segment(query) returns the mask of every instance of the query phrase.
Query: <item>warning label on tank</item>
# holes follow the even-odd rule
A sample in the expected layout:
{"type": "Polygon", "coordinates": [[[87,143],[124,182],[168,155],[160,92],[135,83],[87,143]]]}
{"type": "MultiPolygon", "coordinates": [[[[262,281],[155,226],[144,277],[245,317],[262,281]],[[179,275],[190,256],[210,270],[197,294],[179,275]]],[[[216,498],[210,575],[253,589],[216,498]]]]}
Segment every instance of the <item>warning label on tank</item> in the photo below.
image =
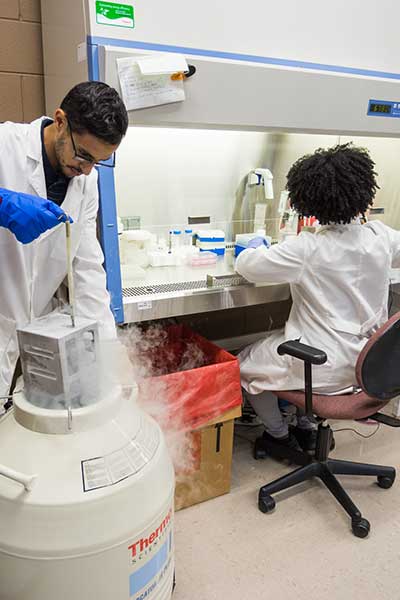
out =
{"type": "Polygon", "coordinates": [[[142,419],[138,434],[126,445],[110,454],[85,460],[81,462],[83,484],[83,488],[85,492],[117,484],[121,481],[135,474],[143,468],[153,457],[160,443],[159,430],[149,421],[142,419]]]}

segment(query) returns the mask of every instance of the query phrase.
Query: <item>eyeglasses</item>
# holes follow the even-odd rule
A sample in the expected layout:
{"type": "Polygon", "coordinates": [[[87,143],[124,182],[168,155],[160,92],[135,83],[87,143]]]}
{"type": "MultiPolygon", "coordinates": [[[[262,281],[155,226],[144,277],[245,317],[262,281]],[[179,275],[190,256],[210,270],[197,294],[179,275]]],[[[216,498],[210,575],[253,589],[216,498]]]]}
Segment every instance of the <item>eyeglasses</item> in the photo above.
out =
{"type": "Polygon", "coordinates": [[[77,153],[76,147],[72,133],[72,129],[67,118],[67,123],[69,131],[74,153],[73,159],[82,164],[89,164],[95,166],[102,166],[111,168],[115,168],[115,151],[110,158],[105,161],[97,161],[89,154],[85,155],[87,156],[82,156],[77,153]]]}

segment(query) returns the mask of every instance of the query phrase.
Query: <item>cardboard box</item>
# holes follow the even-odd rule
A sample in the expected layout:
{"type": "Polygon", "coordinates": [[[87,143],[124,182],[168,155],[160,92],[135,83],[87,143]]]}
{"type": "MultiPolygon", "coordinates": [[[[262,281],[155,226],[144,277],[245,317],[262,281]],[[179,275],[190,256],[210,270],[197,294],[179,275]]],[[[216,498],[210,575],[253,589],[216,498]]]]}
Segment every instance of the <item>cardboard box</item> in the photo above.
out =
{"type": "Polygon", "coordinates": [[[149,330],[148,338],[140,338],[139,344],[131,358],[138,365],[146,365],[145,372],[151,374],[139,381],[139,403],[158,421],[167,436],[175,431],[179,434],[171,444],[178,450],[174,460],[176,475],[175,505],[177,510],[229,492],[230,488],[234,418],[240,416],[242,401],[239,366],[237,358],[183,325],[173,325],[160,332],[149,330]],[[190,361],[191,367],[182,370],[182,361],[188,350],[201,349],[201,359],[195,367],[197,361],[190,361]],[[154,344],[154,332],[159,343],[154,344]],[[185,464],[184,470],[178,470],[181,464],[185,464]]]}
{"type": "Polygon", "coordinates": [[[196,448],[196,456],[192,470],[188,473],[176,473],[175,501],[175,510],[179,510],[204,501],[230,492],[234,420],[241,415],[241,406],[237,406],[212,420],[205,425],[190,433],[192,445],[196,448]]]}

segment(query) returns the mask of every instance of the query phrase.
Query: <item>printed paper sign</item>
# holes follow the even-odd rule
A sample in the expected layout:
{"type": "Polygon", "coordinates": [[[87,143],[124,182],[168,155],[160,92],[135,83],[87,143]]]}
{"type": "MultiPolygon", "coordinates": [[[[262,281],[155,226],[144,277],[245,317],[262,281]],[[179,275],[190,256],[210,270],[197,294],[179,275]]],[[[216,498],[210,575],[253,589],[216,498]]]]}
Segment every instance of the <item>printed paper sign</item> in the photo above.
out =
{"type": "Polygon", "coordinates": [[[182,80],[172,81],[170,74],[154,75],[143,75],[136,59],[129,57],[117,59],[118,72],[122,96],[123,100],[128,111],[181,101],[185,100],[185,94],[182,80]]]}

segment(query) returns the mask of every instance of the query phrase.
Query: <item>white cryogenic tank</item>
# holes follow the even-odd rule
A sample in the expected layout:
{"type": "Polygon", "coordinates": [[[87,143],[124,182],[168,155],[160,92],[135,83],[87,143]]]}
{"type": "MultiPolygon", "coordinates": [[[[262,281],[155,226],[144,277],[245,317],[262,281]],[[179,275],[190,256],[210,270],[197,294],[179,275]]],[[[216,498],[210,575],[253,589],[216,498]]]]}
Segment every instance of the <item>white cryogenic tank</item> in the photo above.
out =
{"type": "Polygon", "coordinates": [[[22,392],[14,394],[14,408],[0,420],[0,600],[166,600],[171,597],[174,571],[173,514],[174,479],[173,467],[159,426],[136,406],[135,393],[126,396],[116,387],[98,402],[79,408],[65,410],[45,408],[32,404],[22,392]]]}

